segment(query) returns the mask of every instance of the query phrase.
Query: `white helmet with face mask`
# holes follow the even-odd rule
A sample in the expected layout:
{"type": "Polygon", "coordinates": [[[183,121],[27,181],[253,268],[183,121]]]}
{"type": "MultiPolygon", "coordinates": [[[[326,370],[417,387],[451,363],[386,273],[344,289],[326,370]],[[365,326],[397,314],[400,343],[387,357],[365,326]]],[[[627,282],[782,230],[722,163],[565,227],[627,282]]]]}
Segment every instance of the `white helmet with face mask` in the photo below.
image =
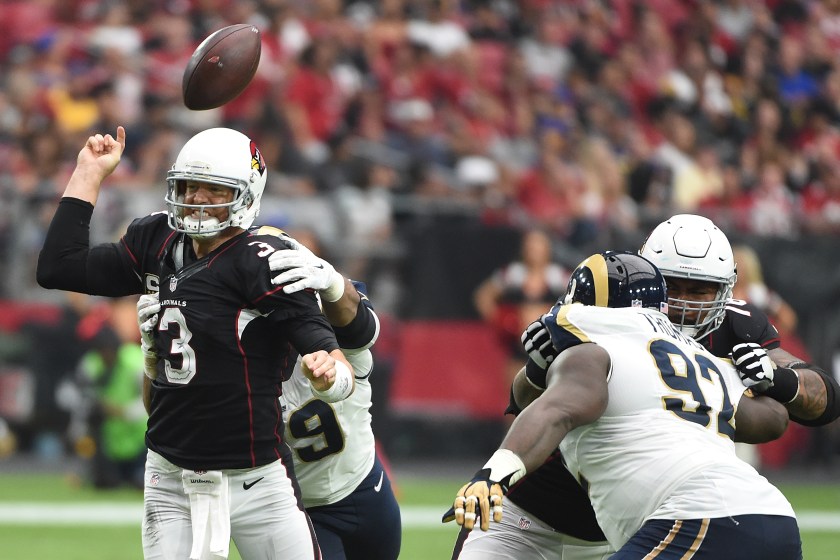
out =
{"type": "Polygon", "coordinates": [[[657,266],[665,278],[680,278],[715,283],[718,292],[712,301],[695,301],[668,297],[671,321],[684,333],[696,339],[700,339],[719,327],[724,319],[726,302],[730,299],[737,276],[732,248],[726,236],[711,220],[698,215],[683,214],[674,216],[658,225],[648,237],[639,253],[657,266]]]}
{"type": "Polygon", "coordinates": [[[252,140],[240,132],[226,128],[212,128],[196,134],[183,146],[172,168],[167,174],[168,191],[165,200],[168,211],[170,228],[185,233],[194,239],[210,239],[229,227],[249,228],[259,212],[260,202],[266,183],[267,171],[262,155],[252,140]],[[234,190],[233,200],[228,203],[208,205],[185,204],[186,181],[194,181],[228,187],[234,190]],[[202,211],[210,208],[228,208],[228,217],[224,222],[215,217],[209,217],[202,211]]]}

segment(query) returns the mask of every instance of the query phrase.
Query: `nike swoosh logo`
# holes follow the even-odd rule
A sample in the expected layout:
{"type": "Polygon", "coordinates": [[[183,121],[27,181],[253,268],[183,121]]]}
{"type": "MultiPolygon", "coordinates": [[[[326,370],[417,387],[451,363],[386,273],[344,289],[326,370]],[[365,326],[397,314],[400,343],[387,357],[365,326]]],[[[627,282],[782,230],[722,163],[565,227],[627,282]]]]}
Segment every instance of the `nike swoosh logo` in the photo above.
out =
{"type": "Polygon", "coordinates": [[[263,479],[265,477],[260,477],[260,478],[250,483],[244,482],[243,483],[243,489],[247,491],[248,490],[263,479]]]}
{"type": "Polygon", "coordinates": [[[380,474],[380,478],[377,484],[376,484],[374,488],[375,492],[379,493],[381,489],[383,484],[384,476],[384,472],[383,470],[380,474]]]}

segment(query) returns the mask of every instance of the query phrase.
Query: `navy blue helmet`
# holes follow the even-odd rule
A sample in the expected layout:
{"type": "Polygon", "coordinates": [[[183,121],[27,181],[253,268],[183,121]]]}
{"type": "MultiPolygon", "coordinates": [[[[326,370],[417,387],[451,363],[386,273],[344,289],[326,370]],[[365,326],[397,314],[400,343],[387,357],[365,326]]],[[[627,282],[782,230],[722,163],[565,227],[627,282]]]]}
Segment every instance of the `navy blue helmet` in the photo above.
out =
{"type": "Polygon", "coordinates": [[[652,308],[667,314],[667,290],[665,280],[657,267],[644,257],[632,252],[605,251],[588,257],[573,271],[568,285],[564,303],[580,302],[585,305],[616,308],[623,307],[637,307],[652,308]]]}

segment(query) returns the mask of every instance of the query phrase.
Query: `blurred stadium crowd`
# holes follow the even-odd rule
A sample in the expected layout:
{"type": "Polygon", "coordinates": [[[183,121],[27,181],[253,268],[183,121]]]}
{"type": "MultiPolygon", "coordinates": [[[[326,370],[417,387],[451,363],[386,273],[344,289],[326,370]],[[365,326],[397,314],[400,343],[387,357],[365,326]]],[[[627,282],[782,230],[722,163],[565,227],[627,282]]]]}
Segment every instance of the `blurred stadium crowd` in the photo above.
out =
{"type": "MultiPolygon", "coordinates": [[[[729,233],[794,239],[802,235],[840,235],[840,1],[748,0],[355,0],[24,0],[0,4],[0,298],[60,302],[64,295],[34,287],[34,264],[50,217],[86,136],[126,126],[128,137],[123,162],[109,181],[94,219],[94,240],[115,239],[130,218],[163,208],[164,176],[184,141],[201,128],[227,125],[255,138],[270,167],[260,220],[312,238],[346,275],[370,280],[369,262],[406,258],[402,227],[406,216],[466,215],[486,227],[544,226],[559,245],[580,249],[612,247],[619,240],[640,239],[659,221],[677,212],[701,212],[729,233]],[[233,23],[252,23],[262,31],[262,59],[255,79],[241,96],[218,110],[189,112],[181,102],[181,74],[197,44],[212,31],[233,23]]],[[[399,281],[382,275],[376,303],[387,311],[398,297],[399,281]]]]}

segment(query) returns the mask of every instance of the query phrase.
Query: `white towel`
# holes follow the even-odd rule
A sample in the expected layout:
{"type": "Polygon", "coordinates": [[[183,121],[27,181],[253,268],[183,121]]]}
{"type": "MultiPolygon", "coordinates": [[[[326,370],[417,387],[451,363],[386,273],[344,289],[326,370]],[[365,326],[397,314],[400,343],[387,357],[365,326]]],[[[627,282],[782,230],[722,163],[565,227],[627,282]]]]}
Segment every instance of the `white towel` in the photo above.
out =
{"type": "Polygon", "coordinates": [[[226,475],[221,471],[201,471],[183,470],[182,475],[183,487],[190,500],[192,533],[193,541],[190,556],[190,560],[201,560],[213,556],[227,558],[229,551],[230,531],[230,492],[226,475]],[[209,544],[209,551],[205,550],[209,544]]]}

